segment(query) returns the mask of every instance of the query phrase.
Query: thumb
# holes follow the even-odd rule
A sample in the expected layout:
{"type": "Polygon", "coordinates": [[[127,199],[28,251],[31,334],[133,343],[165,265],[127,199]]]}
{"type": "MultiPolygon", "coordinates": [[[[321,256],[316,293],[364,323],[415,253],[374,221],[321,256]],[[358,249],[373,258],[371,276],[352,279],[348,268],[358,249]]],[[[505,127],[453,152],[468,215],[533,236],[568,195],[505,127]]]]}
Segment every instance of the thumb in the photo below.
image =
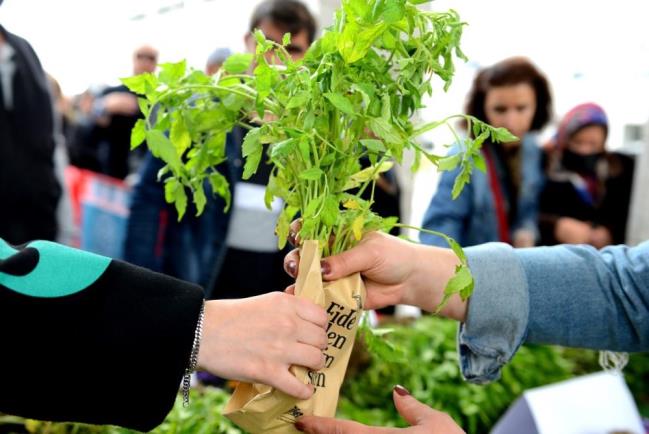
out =
{"type": "Polygon", "coordinates": [[[308,399],[314,394],[314,386],[302,383],[302,382],[287,370],[282,372],[278,375],[274,376],[269,380],[267,380],[267,384],[293,397],[304,400],[304,399],[308,399]]]}
{"type": "Polygon", "coordinates": [[[414,426],[421,425],[426,420],[438,412],[415,399],[404,387],[398,385],[393,388],[393,399],[398,412],[410,425],[414,426]]]}
{"type": "Polygon", "coordinates": [[[322,274],[325,280],[336,280],[358,272],[362,273],[375,267],[376,259],[372,249],[368,247],[366,241],[371,238],[372,234],[368,234],[364,240],[359,244],[353,248],[339,254],[327,258],[322,261],[322,274]]]}

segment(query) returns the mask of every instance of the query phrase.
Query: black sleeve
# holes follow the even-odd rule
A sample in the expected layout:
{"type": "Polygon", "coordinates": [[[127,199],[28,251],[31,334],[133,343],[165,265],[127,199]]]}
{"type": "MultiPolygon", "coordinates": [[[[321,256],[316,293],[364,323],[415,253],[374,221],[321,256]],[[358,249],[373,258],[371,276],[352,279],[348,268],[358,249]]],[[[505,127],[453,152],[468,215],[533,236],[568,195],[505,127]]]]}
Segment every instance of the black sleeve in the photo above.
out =
{"type": "Polygon", "coordinates": [[[121,262],[40,240],[15,249],[0,239],[0,338],[2,349],[0,360],[0,412],[37,419],[55,421],[74,421],[95,424],[113,424],[144,431],[152,429],[161,422],[172,407],[184,372],[188,364],[196,326],[203,301],[203,291],[197,286],[121,262]]]}

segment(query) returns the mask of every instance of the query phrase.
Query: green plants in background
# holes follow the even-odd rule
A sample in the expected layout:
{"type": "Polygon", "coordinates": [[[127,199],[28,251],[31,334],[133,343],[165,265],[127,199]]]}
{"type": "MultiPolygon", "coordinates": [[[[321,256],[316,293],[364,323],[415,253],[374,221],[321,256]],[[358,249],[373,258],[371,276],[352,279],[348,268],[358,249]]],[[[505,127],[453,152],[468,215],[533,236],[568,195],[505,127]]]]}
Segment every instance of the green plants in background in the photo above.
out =
{"type": "MultiPolygon", "coordinates": [[[[504,412],[525,390],[560,381],[573,377],[600,371],[599,351],[552,346],[523,345],[512,360],[502,369],[502,377],[497,381],[484,386],[467,383],[462,377],[457,361],[457,322],[429,316],[411,323],[393,326],[383,331],[382,336],[368,335],[367,365],[344,384],[339,405],[339,416],[371,424],[389,426],[405,426],[404,422],[397,413],[392,402],[392,385],[401,383],[417,398],[434,408],[447,412],[469,433],[487,433],[504,412]]],[[[625,379],[643,416],[649,418],[649,353],[630,354],[629,364],[624,369],[625,379]]]]}
{"type": "MultiPolygon", "coordinates": [[[[225,160],[225,135],[237,125],[248,129],[241,153],[246,158],[243,179],[253,176],[263,158],[275,165],[266,190],[266,204],[279,197],[285,203],[276,228],[280,246],[284,245],[291,221],[298,215],[302,218],[301,239],[319,240],[323,257],[351,248],[369,230],[390,230],[397,222],[395,218],[382,219],[371,210],[375,179],[395,162],[401,163],[405,150],[415,151],[417,165],[423,155],[443,171],[461,167],[453,192],[456,197],[468,181],[474,166],[485,170],[480,148],[486,139],[497,142],[517,139],[504,129],[491,127],[478,119],[461,115],[416,126],[410,122],[415,111],[423,106],[423,98],[433,93],[433,82],[439,81],[446,90],[452,82],[455,59],[467,60],[459,46],[464,24],[455,11],[438,12],[424,11],[418,7],[424,0],[343,0],[341,9],[337,11],[334,24],[310,48],[303,60],[293,61],[284,47],[291,41],[287,33],[280,44],[266,39],[261,32],[256,31],[257,48],[255,54],[235,54],[226,61],[221,72],[212,77],[186,67],[185,62],[162,65],[159,75],[145,74],[123,80],[130,89],[142,95],[140,106],[145,118],[137,123],[132,134],[132,147],[145,141],[153,154],[167,163],[161,173],[167,201],[175,203],[179,218],[184,214],[190,196],[200,214],[207,200],[205,186],[208,182],[212,192],[223,197],[229,207],[230,195],[226,180],[216,168],[225,160]],[[435,128],[449,126],[454,117],[465,117],[471,134],[464,138],[456,137],[457,152],[449,156],[431,155],[415,143],[418,136],[435,128]],[[363,192],[370,192],[370,200],[361,199],[363,192]]],[[[457,269],[459,277],[449,282],[448,295],[459,292],[465,299],[473,286],[467,265],[464,259],[457,269]]],[[[460,246],[452,243],[454,249],[462,259],[460,246]]]]}
{"type": "Polygon", "coordinates": [[[406,426],[394,408],[392,400],[392,386],[401,383],[418,399],[432,407],[448,413],[469,433],[486,433],[503,413],[524,390],[566,379],[572,376],[573,363],[562,356],[562,352],[556,348],[545,346],[522,346],[514,358],[502,371],[502,378],[498,381],[484,386],[467,383],[462,377],[458,364],[456,335],[458,324],[454,321],[429,316],[422,318],[411,324],[396,325],[380,341],[375,338],[369,340],[369,364],[344,384],[339,405],[339,416],[370,424],[390,426],[406,426]],[[385,344],[397,349],[384,348],[385,344]]]}
{"type": "MultiPolygon", "coordinates": [[[[215,388],[207,388],[200,390],[191,390],[191,397],[192,406],[184,408],[182,396],[179,395],[173,408],[162,424],[149,433],[154,434],[240,434],[244,433],[225,417],[221,415],[226,403],[230,396],[228,392],[215,388]]],[[[36,434],[137,434],[137,431],[114,426],[100,426],[71,423],[58,423],[30,420],[8,416],[0,417],[0,432],[12,432],[36,434]],[[2,431],[3,424],[11,424],[15,428],[11,431],[2,431]]]]}
{"type": "MultiPolygon", "coordinates": [[[[364,353],[363,365],[352,368],[344,384],[338,409],[338,417],[352,419],[369,424],[385,426],[403,426],[404,422],[395,411],[391,396],[393,384],[403,384],[419,399],[435,408],[448,412],[470,433],[487,433],[505,410],[527,389],[564,380],[573,376],[599,371],[598,351],[527,345],[522,347],[514,358],[503,370],[502,378],[494,383],[484,386],[470,384],[462,379],[457,362],[456,334],[458,325],[452,321],[429,316],[407,324],[393,326],[380,342],[370,341],[375,347],[364,353]],[[396,351],[386,350],[385,345],[399,345],[396,351]]],[[[162,424],[151,433],[157,434],[181,434],[214,433],[238,434],[243,432],[220,414],[230,396],[228,392],[213,388],[191,391],[191,406],[183,407],[180,395],[173,409],[162,424]]],[[[135,434],[135,431],[112,426],[101,426],[33,421],[11,416],[0,416],[0,432],[20,432],[38,434],[135,434]]],[[[631,354],[629,365],[624,370],[626,380],[644,417],[649,417],[649,354],[631,354]]]]}

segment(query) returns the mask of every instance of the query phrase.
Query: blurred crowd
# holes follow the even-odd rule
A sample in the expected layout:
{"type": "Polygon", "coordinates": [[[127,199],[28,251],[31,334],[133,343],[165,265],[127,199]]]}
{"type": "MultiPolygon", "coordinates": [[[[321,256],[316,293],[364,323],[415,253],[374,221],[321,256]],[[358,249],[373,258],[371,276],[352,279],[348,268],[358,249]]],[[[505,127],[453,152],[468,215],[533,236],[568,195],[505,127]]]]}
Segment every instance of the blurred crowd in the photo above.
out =
{"type": "MultiPolygon", "coordinates": [[[[209,297],[240,298],[282,289],[290,283],[281,266],[284,252],[278,251],[274,228],[281,204],[266,209],[263,198],[271,167],[263,165],[253,178],[243,181],[241,146],[245,131],[237,129],[228,134],[228,161],[219,168],[230,180],[234,203],[229,213],[223,213],[223,204],[214,199],[199,218],[189,212],[179,223],[175,209],[166,202],[158,174],[163,165],[142,147],[130,151],[130,130],[141,116],[137,96],[123,85],[89,89],[80,95],[64,96],[54,77],[47,76],[27,41],[0,28],[0,237],[17,245],[33,239],[56,240],[83,247],[85,237],[100,237],[119,245],[115,255],[130,262],[203,285],[209,297]],[[103,212],[117,214],[121,232],[119,236],[100,220],[92,220],[81,202],[94,192],[80,193],[79,181],[100,183],[124,192],[122,206],[114,205],[115,195],[93,203],[103,212]]],[[[458,170],[443,173],[421,223],[423,228],[447,233],[465,247],[496,240],[520,247],[582,242],[599,248],[624,242],[635,160],[629,155],[610,151],[607,141],[609,125],[605,109],[591,101],[574,101],[575,107],[555,118],[551,85],[540,67],[524,57],[507,58],[478,72],[467,94],[465,113],[512,132],[519,139],[511,143],[483,143],[481,169],[472,171],[470,183],[455,201],[450,197],[458,170]],[[553,127],[552,139],[541,144],[539,133],[553,127]]],[[[256,43],[250,32],[259,27],[268,38],[281,42],[285,32],[291,32],[289,51],[294,58],[302,57],[316,36],[316,22],[306,7],[295,0],[267,0],[253,10],[245,38],[246,50],[254,52],[256,43]]],[[[383,216],[400,215],[400,184],[392,170],[379,179],[374,208],[383,216]]],[[[156,72],[159,54],[155,46],[142,45],[132,51],[133,74],[156,72]]],[[[221,47],[206,55],[205,73],[215,74],[230,54],[229,48],[221,47]]],[[[441,245],[442,239],[423,234],[421,242],[441,245]]]]}

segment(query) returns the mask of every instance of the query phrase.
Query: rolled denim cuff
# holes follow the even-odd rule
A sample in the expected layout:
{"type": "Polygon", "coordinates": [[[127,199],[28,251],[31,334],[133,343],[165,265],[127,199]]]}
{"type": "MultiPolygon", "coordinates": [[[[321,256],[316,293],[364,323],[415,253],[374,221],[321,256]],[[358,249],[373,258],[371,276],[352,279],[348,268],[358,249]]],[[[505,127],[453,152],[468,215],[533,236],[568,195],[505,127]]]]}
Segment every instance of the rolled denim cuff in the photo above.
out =
{"type": "Polygon", "coordinates": [[[501,367],[511,359],[523,341],[527,330],[529,306],[527,283],[524,270],[512,247],[502,243],[490,243],[465,249],[466,256],[475,282],[474,292],[469,301],[466,322],[460,325],[458,335],[458,349],[462,374],[468,381],[480,384],[499,379],[501,367]]]}

